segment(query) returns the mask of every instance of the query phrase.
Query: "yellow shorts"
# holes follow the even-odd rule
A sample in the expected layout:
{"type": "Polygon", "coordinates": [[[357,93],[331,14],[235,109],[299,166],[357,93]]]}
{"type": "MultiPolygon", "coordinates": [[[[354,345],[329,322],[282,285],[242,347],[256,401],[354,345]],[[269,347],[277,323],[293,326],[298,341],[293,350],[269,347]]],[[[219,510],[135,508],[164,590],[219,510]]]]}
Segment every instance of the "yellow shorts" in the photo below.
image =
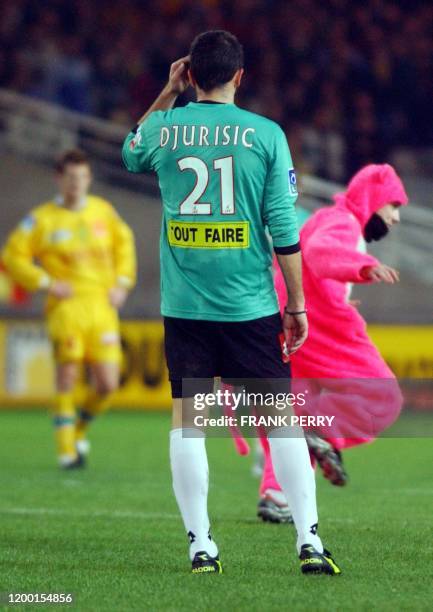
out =
{"type": "Polygon", "coordinates": [[[103,298],[86,296],[73,298],[61,301],[51,308],[47,315],[47,322],[48,332],[54,348],[55,361],[62,363],[80,361],[86,361],[100,363],[121,363],[121,354],[118,312],[103,298]]]}

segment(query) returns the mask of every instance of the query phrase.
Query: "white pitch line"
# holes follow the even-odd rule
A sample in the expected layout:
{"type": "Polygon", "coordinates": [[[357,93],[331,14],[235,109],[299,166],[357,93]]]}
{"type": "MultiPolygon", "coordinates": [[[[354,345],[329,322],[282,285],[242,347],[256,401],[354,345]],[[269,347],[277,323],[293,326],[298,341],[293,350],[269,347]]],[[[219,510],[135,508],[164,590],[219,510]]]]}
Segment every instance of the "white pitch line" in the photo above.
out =
{"type": "MultiPolygon", "coordinates": [[[[65,509],[51,508],[30,508],[20,507],[0,508],[0,515],[31,516],[52,516],[76,518],[97,518],[118,519],[153,520],[180,520],[180,515],[168,513],[154,513],[135,511],[88,511],[70,511],[65,509]]],[[[358,521],[350,517],[327,517],[322,520],[327,523],[331,523],[351,525],[358,521]]],[[[226,516],[220,518],[231,520],[238,520],[242,522],[243,518],[238,516],[226,516]]]]}
{"type": "Polygon", "coordinates": [[[427,488],[407,488],[403,489],[397,488],[395,489],[382,489],[381,492],[387,493],[391,493],[395,496],[402,495],[422,495],[433,496],[433,489],[427,488]]]}
{"type": "Polygon", "coordinates": [[[356,520],[348,517],[333,517],[325,518],[325,516],[322,520],[327,523],[335,523],[350,524],[354,524],[356,520]]]}
{"type": "Polygon", "coordinates": [[[148,520],[154,519],[171,520],[179,519],[181,515],[165,513],[151,513],[135,511],[91,511],[87,512],[83,511],[71,511],[53,508],[32,508],[16,507],[14,508],[0,508],[0,514],[27,515],[39,515],[62,516],[92,518],[99,517],[106,518],[123,519],[127,518],[148,520]]]}
{"type": "MultiPolygon", "coordinates": [[[[135,519],[150,520],[154,519],[171,520],[179,520],[181,515],[168,513],[152,513],[136,511],[91,511],[87,512],[83,511],[71,511],[66,509],[50,508],[28,508],[22,507],[0,508],[0,514],[8,514],[26,516],[38,516],[42,515],[93,518],[98,517],[111,519],[135,519]]],[[[350,524],[356,521],[348,517],[333,517],[325,519],[327,522],[344,523],[350,524]]],[[[229,520],[238,519],[242,521],[242,517],[225,516],[229,520]]]]}

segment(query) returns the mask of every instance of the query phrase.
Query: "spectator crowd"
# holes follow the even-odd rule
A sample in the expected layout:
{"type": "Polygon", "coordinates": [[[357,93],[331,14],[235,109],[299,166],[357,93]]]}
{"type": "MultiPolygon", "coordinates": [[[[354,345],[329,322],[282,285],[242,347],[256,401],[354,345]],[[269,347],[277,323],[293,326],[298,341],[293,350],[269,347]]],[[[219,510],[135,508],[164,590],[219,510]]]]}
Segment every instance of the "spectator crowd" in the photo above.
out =
{"type": "Polygon", "coordinates": [[[91,114],[128,125],[135,120],[152,101],[167,78],[169,63],[187,53],[190,42],[198,32],[209,29],[228,29],[238,36],[244,47],[246,75],[238,100],[240,105],[278,121],[285,130],[298,166],[327,178],[343,180],[362,164],[371,161],[384,161],[394,148],[433,146],[433,123],[430,116],[433,93],[433,5],[431,1],[391,0],[186,0],[146,1],[138,0],[16,0],[0,4],[0,86],[48,101],[82,113],[91,114]]]}

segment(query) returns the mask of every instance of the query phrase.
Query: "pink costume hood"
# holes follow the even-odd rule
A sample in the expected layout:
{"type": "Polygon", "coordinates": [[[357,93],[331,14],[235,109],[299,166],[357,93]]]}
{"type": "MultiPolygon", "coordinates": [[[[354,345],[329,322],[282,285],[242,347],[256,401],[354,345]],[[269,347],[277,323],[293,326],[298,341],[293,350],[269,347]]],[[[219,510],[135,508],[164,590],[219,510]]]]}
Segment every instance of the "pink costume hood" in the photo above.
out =
{"type": "Polygon", "coordinates": [[[355,174],[344,193],[337,194],[334,198],[337,207],[342,207],[349,210],[358,220],[363,229],[371,216],[379,209],[386,204],[393,203],[404,205],[408,205],[408,197],[401,181],[393,167],[388,164],[369,164],[355,174]]]}

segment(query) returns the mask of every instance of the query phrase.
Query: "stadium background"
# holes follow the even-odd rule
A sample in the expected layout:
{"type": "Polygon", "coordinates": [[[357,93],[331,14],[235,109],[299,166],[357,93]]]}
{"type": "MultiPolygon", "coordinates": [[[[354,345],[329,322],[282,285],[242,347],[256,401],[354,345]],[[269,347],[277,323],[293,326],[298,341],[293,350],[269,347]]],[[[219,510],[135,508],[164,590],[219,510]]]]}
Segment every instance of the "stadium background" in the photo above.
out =
{"type": "MultiPolygon", "coordinates": [[[[163,86],[171,60],[184,54],[196,31],[227,26],[244,42],[247,75],[239,97],[239,104],[277,120],[284,127],[301,180],[300,215],[324,204],[363,163],[388,161],[394,164],[406,182],[412,205],[402,213],[402,224],[386,242],[371,247],[381,260],[402,270],[399,286],[356,287],[354,293],[381,349],[400,377],[430,377],[433,373],[432,291],[433,271],[431,263],[433,136],[430,108],[433,91],[432,5],[424,2],[397,3],[372,0],[358,5],[344,0],[333,0],[325,4],[314,0],[301,0],[296,2],[247,0],[235,3],[217,1],[119,2],[49,1],[20,0],[0,6],[0,144],[2,156],[0,183],[3,204],[0,213],[0,242],[29,209],[54,193],[50,164],[59,152],[76,144],[91,153],[97,178],[94,190],[110,199],[136,231],[140,279],[122,315],[130,322],[123,327],[125,355],[123,386],[115,401],[116,405],[155,408],[169,406],[159,313],[158,235],[160,219],[160,205],[155,178],[129,176],[119,161],[119,148],[126,132],[163,86]]],[[[52,390],[53,376],[49,350],[40,321],[41,298],[25,296],[2,275],[0,318],[0,403],[46,403],[52,390]]]]}
{"type": "Polygon", "coordinates": [[[433,123],[430,118],[433,95],[433,3],[414,0],[326,0],[173,0],[149,2],[138,0],[16,0],[0,4],[0,243],[29,209],[53,195],[52,164],[58,153],[71,146],[82,146],[92,157],[96,178],[94,191],[110,199],[136,232],[139,264],[138,284],[123,311],[124,379],[115,406],[148,411],[113,411],[97,421],[91,431],[92,450],[87,470],[68,475],[56,469],[47,409],[51,396],[54,372],[41,318],[42,296],[27,296],[0,272],[0,517],[0,608],[4,591],[40,592],[73,591],[78,610],[283,610],[427,610],[431,599],[431,466],[433,351],[433,268],[432,263],[433,123]],[[401,270],[399,285],[353,288],[374,339],[406,387],[407,410],[388,437],[348,452],[344,457],[351,480],[346,488],[331,487],[318,473],[317,482],[321,529],[345,572],[339,582],[299,580],[298,567],[288,552],[295,539],[291,527],[259,524],[256,519],[257,485],[250,476],[251,461],[236,457],[231,439],[207,440],[212,478],[210,497],[213,528],[224,551],[226,572],[221,581],[192,583],[187,572],[184,535],[170,485],[167,445],[169,395],[163,356],[159,301],[158,244],[160,205],[155,177],[128,175],[120,162],[120,147],[126,133],[164,85],[170,61],[186,53],[191,39],[202,29],[225,27],[239,36],[246,51],[246,76],[238,103],[280,121],[286,131],[300,179],[299,212],[302,216],[325,204],[358,167],[370,161],[393,163],[404,178],[412,203],[402,213],[402,223],[385,242],[370,247],[383,261],[401,270]],[[429,385],[412,385],[415,377],[428,379],[429,385]]]}

